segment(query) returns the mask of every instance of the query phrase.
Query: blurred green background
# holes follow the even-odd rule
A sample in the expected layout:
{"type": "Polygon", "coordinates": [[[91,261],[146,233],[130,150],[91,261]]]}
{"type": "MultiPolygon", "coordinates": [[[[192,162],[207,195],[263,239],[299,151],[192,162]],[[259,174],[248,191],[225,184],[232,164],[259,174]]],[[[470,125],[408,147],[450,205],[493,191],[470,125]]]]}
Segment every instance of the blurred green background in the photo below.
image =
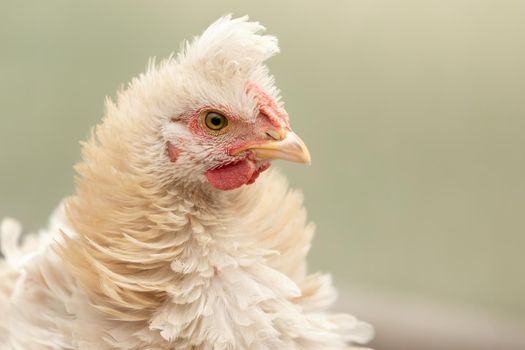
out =
{"type": "Polygon", "coordinates": [[[165,57],[179,48],[180,42],[201,32],[209,23],[224,14],[250,15],[280,39],[282,53],[268,62],[285,99],[294,127],[309,146],[313,159],[312,168],[279,164],[291,179],[292,186],[303,188],[311,218],[319,227],[310,258],[312,268],[333,272],[338,286],[414,296],[480,308],[500,316],[525,320],[525,1],[373,1],[199,1],[73,1],[69,0],[23,1],[0,1],[0,217],[11,216],[20,219],[29,231],[42,227],[61,198],[73,192],[73,164],[79,160],[79,140],[84,139],[103,114],[103,100],[144,69],[150,56],[165,57]]]}

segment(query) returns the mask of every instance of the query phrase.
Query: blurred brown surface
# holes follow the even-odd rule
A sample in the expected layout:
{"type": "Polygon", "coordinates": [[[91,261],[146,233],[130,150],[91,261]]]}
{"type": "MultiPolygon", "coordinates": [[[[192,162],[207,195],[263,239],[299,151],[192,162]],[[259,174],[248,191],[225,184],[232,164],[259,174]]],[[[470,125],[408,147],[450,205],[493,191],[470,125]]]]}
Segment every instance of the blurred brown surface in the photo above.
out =
{"type": "Polygon", "coordinates": [[[463,305],[454,305],[418,297],[403,295],[386,295],[375,292],[354,290],[345,292],[337,306],[336,310],[347,310],[356,314],[359,318],[364,319],[374,325],[376,334],[371,343],[366,345],[376,350],[506,350],[525,350],[525,322],[515,319],[496,317],[487,311],[463,305]]]}

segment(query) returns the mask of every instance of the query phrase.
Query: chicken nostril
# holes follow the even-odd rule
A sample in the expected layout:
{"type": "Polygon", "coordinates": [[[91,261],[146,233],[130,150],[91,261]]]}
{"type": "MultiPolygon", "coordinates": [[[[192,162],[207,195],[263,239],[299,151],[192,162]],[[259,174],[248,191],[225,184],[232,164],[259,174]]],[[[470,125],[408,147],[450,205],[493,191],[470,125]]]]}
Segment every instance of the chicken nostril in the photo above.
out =
{"type": "Polygon", "coordinates": [[[281,134],[276,130],[274,130],[270,129],[265,132],[267,136],[269,136],[271,139],[276,140],[278,141],[282,139],[281,134]]]}

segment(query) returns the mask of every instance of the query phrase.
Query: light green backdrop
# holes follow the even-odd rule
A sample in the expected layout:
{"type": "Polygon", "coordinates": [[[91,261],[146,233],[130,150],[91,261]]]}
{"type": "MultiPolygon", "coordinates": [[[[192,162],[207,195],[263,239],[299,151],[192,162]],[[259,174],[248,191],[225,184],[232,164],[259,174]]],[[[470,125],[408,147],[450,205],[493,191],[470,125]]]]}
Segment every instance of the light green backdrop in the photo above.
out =
{"type": "Polygon", "coordinates": [[[101,117],[104,95],[113,95],[116,89],[144,69],[149,56],[164,57],[178,48],[181,41],[198,33],[222,13],[249,14],[281,39],[282,54],[270,61],[295,128],[308,144],[314,160],[312,168],[279,164],[289,176],[294,187],[303,187],[310,216],[319,228],[310,260],[313,268],[334,272],[337,284],[412,295],[482,307],[499,314],[525,319],[525,1],[502,1],[389,1],[189,1],[73,0],[0,1],[0,217],[8,215],[21,219],[27,228],[35,229],[45,224],[47,216],[62,197],[73,191],[72,166],[79,158],[79,141],[101,117]]]}

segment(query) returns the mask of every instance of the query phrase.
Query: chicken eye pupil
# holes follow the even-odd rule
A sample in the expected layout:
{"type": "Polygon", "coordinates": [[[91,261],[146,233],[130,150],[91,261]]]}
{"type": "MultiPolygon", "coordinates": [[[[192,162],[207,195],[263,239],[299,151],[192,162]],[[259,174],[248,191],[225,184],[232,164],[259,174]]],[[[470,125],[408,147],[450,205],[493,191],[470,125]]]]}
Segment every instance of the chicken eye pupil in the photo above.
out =
{"type": "Polygon", "coordinates": [[[211,123],[216,126],[219,126],[221,123],[221,118],[216,116],[213,116],[211,119],[211,123]]]}
{"type": "Polygon", "coordinates": [[[206,126],[210,129],[215,130],[219,130],[223,128],[227,125],[227,118],[222,115],[218,113],[214,112],[210,112],[206,114],[205,121],[206,126]]]}

